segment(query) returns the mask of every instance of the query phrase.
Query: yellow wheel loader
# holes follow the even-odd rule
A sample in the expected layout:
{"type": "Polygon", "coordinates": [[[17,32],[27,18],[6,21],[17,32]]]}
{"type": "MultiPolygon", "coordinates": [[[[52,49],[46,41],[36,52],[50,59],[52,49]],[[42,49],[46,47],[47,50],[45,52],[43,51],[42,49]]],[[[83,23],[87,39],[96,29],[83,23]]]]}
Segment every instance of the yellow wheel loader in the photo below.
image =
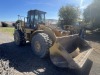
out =
{"type": "MultiPolygon", "coordinates": [[[[16,45],[20,46],[23,45],[29,41],[31,44],[32,50],[34,54],[41,58],[43,58],[47,56],[50,56],[50,58],[53,64],[59,67],[68,68],[76,69],[77,68],[81,68],[87,59],[90,54],[92,50],[92,49],[85,40],[81,39],[78,34],[70,35],[69,36],[69,32],[63,31],[58,30],[46,25],[45,24],[45,16],[46,12],[41,11],[37,10],[31,10],[27,12],[29,13],[28,14],[26,18],[26,19],[24,17],[24,21],[21,21],[17,22],[16,26],[15,27],[14,38],[16,45]],[[27,19],[27,22],[26,20],[27,19]]],[[[19,18],[20,20],[20,15],[19,18]]]]}

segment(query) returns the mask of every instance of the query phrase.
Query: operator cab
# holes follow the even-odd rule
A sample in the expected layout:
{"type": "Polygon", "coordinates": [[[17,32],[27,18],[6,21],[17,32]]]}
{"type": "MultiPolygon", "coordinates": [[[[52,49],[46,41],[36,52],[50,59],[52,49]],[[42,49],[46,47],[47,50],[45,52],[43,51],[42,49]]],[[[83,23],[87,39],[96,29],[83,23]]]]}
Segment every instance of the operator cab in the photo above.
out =
{"type": "Polygon", "coordinates": [[[30,10],[29,12],[28,10],[27,21],[27,27],[29,27],[35,29],[37,28],[39,24],[45,24],[45,16],[46,12],[41,11],[37,10],[30,10]]]}

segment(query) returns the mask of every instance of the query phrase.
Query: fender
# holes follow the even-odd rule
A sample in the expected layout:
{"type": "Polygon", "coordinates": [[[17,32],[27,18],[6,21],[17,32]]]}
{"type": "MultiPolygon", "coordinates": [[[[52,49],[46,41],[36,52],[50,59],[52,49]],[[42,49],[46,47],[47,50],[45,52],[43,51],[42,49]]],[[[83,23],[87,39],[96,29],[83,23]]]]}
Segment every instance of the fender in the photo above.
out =
{"type": "Polygon", "coordinates": [[[48,34],[48,35],[52,41],[53,43],[53,45],[56,40],[56,36],[52,30],[53,29],[51,29],[48,27],[44,26],[40,26],[40,28],[34,32],[32,34],[31,38],[38,33],[44,33],[48,34]]]}

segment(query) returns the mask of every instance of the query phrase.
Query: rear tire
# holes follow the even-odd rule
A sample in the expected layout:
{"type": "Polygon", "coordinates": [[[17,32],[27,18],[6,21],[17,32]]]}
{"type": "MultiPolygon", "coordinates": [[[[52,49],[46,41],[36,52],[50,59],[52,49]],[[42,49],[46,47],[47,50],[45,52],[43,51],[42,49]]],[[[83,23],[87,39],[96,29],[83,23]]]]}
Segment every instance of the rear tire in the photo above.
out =
{"type": "Polygon", "coordinates": [[[49,49],[52,44],[52,42],[47,34],[43,33],[39,33],[35,35],[34,35],[31,42],[32,50],[34,53],[36,55],[41,58],[43,58],[47,57],[49,53],[49,49]]]}
{"type": "Polygon", "coordinates": [[[16,45],[21,46],[26,44],[26,41],[24,37],[24,33],[23,33],[19,30],[15,30],[14,35],[14,40],[16,45]]]}

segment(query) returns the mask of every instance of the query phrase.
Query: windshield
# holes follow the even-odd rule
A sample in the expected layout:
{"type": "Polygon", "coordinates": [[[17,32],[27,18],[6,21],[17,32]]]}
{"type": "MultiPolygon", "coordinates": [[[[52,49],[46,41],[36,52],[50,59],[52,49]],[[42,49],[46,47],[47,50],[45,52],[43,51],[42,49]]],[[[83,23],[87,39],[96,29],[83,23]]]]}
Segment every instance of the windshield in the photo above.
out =
{"type": "Polygon", "coordinates": [[[45,15],[43,14],[39,14],[39,23],[44,23],[45,19],[45,15]]]}
{"type": "Polygon", "coordinates": [[[45,22],[45,14],[43,13],[38,13],[40,14],[35,14],[35,24],[38,23],[40,24],[45,22]]]}

